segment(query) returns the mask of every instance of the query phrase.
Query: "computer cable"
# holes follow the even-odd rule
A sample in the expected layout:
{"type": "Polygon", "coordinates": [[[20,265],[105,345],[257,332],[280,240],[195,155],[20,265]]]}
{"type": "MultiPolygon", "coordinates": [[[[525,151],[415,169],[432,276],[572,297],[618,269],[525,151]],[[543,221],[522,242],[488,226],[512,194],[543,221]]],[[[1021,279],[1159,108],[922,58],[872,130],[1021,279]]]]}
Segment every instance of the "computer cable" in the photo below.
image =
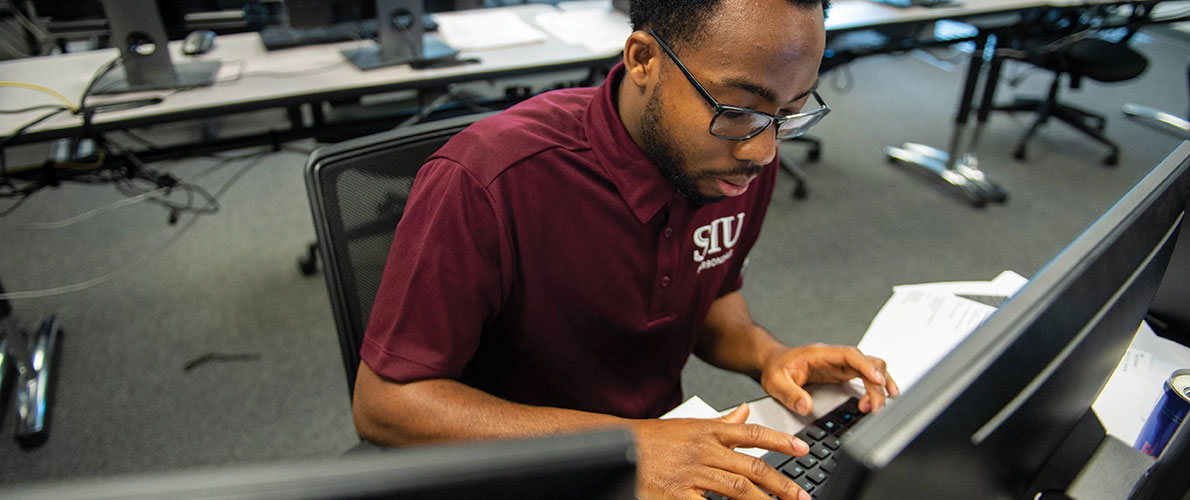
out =
{"type": "MultiPolygon", "coordinates": [[[[39,290],[23,291],[0,293],[0,300],[13,300],[43,298],[82,291],[111,281],[140,267],[146,262],[162,254],[181,240],[200,219],[202,214],[195,213],[170,237],[164,242],[153,250],[134,259],[122,267],[111,272],[97,277],[73,284],[39,290]]],[[[223,184],[213,197],[216,201],[224,194],[249,171],[260,163],[271,151],[267,151],[248,158],[238,158],[250,160],[227,181],[223,184]]]]}
{"type": "Polygon", "coordinates": [[[64,106],[72,111],[77,111],[78,107],[63,95],[52,89],[39,85],[30,83],[13,81],[0,81],[0,87],[7,87],[27,89],[42,93],[50,96],[62,102],[64,106]]]}

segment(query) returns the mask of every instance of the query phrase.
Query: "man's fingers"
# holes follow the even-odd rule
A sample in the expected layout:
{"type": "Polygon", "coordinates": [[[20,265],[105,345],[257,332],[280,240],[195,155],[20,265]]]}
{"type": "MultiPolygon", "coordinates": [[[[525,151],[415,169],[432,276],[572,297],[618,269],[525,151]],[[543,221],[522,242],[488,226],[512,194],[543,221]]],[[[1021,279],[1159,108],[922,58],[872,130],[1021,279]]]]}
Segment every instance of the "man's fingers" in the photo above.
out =
{"type": "Polygon", "coordinates": [[[870,382],[880,386],[884,386],[886,382],[886,378],[883,372],[883,361],[878,358],[871,358],[862,354],[856,347],[845,348],[844,355],[844,359],[845,363],[862,377],[866,384],[870,382]],[[878,364],[872,360],[878,361],[878,364]]]}
{"type": "Polygon", "coordinates": [[[803,455],[809,451],[808,445],[800,439],[788,434],[757,424],[736,424],[719,426],[716,430],[718,441],[729,448],[761,448],[767,450],[776,451],[790,455],[799,456],[803,455]]]}
{"type": "Polygon", "coordinates": [[[739,424],[745,423],[750,413],[750,406],[746,403],[742,403],[734,409],[728,414],[719,419],[725,422],[739,424]]]}
{"type": "Polygon", "coordinates": [[[767,388],[770,394],[788,408],[802,415],[809,415],[813,408],[813,401],[809,393],[802,388],[793,378],[793,373],[786,377],[778,377],[773,379],[771,386],[767,388]]]}
{"type": "Polygon", "coordinates": [[[717,477],[712,490],[735,499],[754,498],[750,495],[759,495],[758,499],[769,500],[770,498],[765,492],[770,492],[783,499],[800,499],[803,491],[791,480],[761,459],[740,453],[733,452],[707,464],[728,473],[717,477]]]}

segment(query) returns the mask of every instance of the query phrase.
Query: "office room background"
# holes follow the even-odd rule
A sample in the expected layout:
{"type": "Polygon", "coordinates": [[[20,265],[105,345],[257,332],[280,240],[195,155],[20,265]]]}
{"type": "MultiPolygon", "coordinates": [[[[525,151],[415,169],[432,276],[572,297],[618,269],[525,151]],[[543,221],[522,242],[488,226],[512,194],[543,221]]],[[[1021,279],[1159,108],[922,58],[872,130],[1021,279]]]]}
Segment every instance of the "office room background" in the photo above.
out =
{"type": "MultiPolygon", "coordinates": [[[[323,276],[303,274],[298,266],[314,236],[303,173],[308,153],[324,144],[349,137],[339,134],[154,161],[146,166],[200,187],[217,201],[218,210],[197,214],[150,202],[125,203],[136,194],[111,183],[61,183],[22,199],[0,198],[0,283],[10,292],[65,288],[100,280],[84,289],[10,301],[14,320],[33,330],[44,315],[54,314],[62,326],[46,441],[25,447],[12,440],[17,415],[11,394],[6,394],[0,422],[0,485],[338,455],[357,444],[338,342],[323,276]]],[[[810,162],[806,142],[783,142],[779,153],[805,175],[806,196],[795,199],[793,178],[783,172],[745,278],[744,292],[755,318],[788,344],[857,342],[895,284],[990,279],[1006,269],[1029,277],[1181,142],[1178,135],[1124,115],[1125,104],[1140,104],[1184,117],[1190,108],[1190,24],[1174,23],[1143,26],[1128,43],[1149,61],[1140,76],[1112,84],[1085,79],[1078,89],[1062,88],[1061,99],[1107,116],[1105,134],[1121,146],[1117,165],[1103,164],[1109,149],[1054,119],[1032,137],[1024,160],[1013,157],[1020,136],[1033,121],[1032,113],[992,113],[975,146],[979,167],[1008,193],[1007,200],[978,207],[928,175],[886,159],[883,148],[913,141],[945,149],[952,139],[955,113],[974,44],[947,44],[861,57],[823,73],[819,91],[833,111],[811,134],[821,141],[820,158],[810,162]]],[[[44,18],[28,17],[23,0],[0,1],[0,64],[103,46],[100,36],[83,35],[58,45],[44,18]]],[[[110,140],[130,149],[261,129],[288,119],[283,109],[183,121],[110,133],[110,140]]],[[[587,71],[574,69],[458,84],[452,91],[496,108],[524,96],[585,80],[587,71]]],[[[763,395],[753,380],[723,373],[692,358],[684,374],[684,390],[721,409],[763,395]]],[[[996,100],[1045,95],[1053,74],[1027,62],[1007,61],[1003,67],[996,100]]],[[[5,147],[8,166],[36,164],[55,154],[55,141],[5,147]]],[[[243,33],[285,20],[280,1],[247,7],[243,33]]],[[[211,12],[237,11],[243,2],[211,1],[211,12]]],[[[419,106],[426,102],[398,93],[393,106],[419,106]]],[[[1184,14],[1190,4],[1170,1],[1165,14],[1184,14]]],[[[487,8],[520,3],[488,0],[487,8]]],[[[234,30],[221,28],[216,45],[234,30]]],[[[356,69],[340,66],[345,78],[356,69]]]]}

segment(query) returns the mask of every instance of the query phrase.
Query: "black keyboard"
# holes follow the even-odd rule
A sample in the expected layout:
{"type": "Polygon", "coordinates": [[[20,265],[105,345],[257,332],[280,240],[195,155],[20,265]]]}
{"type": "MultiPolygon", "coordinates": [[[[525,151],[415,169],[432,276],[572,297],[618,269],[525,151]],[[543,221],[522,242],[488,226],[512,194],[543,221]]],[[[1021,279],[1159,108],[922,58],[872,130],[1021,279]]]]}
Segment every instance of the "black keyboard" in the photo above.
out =
{"type": "MultiPolygon", "coordinates": [[[[341,22],[322,26],[307,28],[297,28],[286,26],[269,26],[263,29],[259,33],[262,42],[267,50],[278,50],[306,46],[334,43],[357,40],[372,40],[378,37],[378,24],[375,18],[358,21],[341,22]]],[[[437,22],[432,14],[427,14],[422,17],[423,28],[427,32],[437,31],[437,22]]]]}
{"type": "MultiPolygon", "coordinates": [[[[816,492],[821,489],[836,467],[834,452],[840,448],[844,434],[866,415],[858,409],[858,398],[853,397],[841,404],[829,413],[818,419],[796,435],[809,445],[809,453],[800,457],[793,457],[777,452],[769,451],[761,458],[791,479],[814,498],[818,498],[816,492]]],[[[705,497],[714,500],[728,500],[724,496],[712,493],[705,497]]]]}
{"type": "Polygon", "coordinates": [[[337,23],[324,26],[309,28],[296,28],[285,26],[270,26],[262,29],[259,33],[262,42],[267,50],[275,50],[356,40],[368,40],[376,38],[377,28],[377,23],[375,19],[337,23]]]}

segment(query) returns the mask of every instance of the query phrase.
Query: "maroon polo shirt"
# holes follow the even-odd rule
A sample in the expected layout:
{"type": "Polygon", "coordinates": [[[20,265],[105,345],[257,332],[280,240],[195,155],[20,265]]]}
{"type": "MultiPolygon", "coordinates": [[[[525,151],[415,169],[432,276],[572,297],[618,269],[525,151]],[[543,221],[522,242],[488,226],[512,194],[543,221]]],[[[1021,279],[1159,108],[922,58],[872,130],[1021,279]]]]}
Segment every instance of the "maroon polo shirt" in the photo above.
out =
{"type": "Polygon", "coordinates": [[[601,87],[560,90],[540,95],[467,128],[431,157],[418,174],[406,209],[398,225],[361,352],[363,361],[379,375],[400,382],[437,378],[451,378],[514,402],[600,412],[635,418],[655,418],[682,402],[680,373],[694,347],[699,327],[713,300],[741,287],[741,268],[758,236],[776,177],[776,163],[769,165],[744,195],[698,208],[682,199],[632,140],[615,111],[615,90],[624,72],[618,65],[601,87]]]}

